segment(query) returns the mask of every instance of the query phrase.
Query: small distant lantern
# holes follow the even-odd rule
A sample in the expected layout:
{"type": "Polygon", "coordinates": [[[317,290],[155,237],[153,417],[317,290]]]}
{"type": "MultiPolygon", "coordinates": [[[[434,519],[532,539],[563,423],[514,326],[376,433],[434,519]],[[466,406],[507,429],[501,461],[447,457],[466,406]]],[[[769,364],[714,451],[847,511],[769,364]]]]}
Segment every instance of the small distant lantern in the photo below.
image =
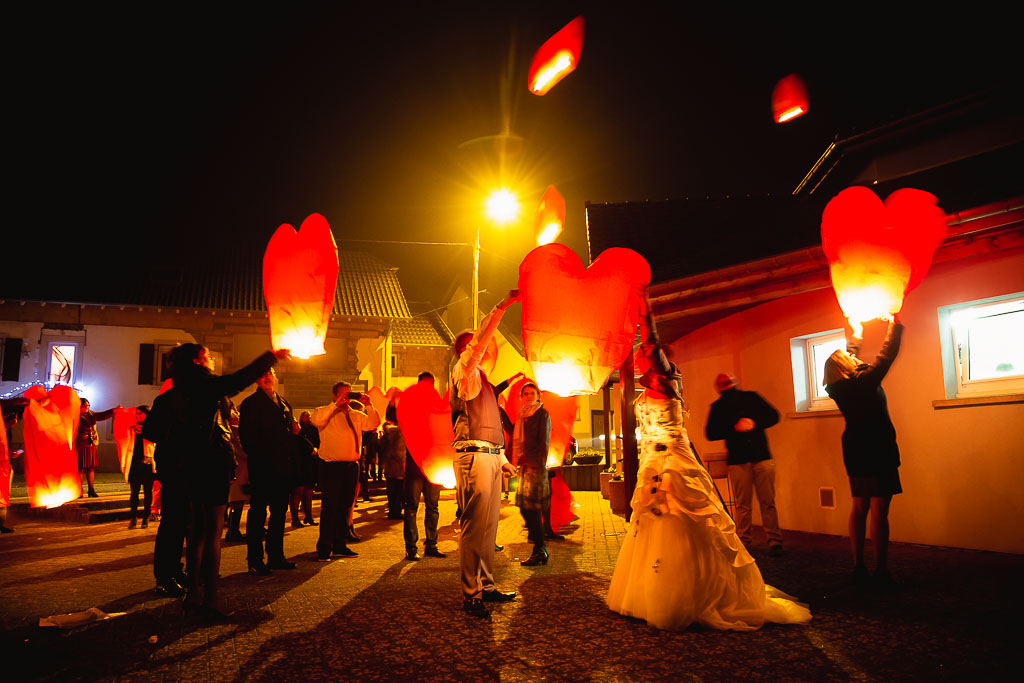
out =
{"type": "Polygon", "coordinates": [[[566,209],[564,197],[558,191],[554,185],[549,185],[542,197],[535,220],[535,230],[537,246],[541,246],[555,241],[562,231],[564,226],[566,209]]]}
{"type": "Polygon", "coordinates": [[[24,429],[25,453],[23,462],[30,507],[54,508],[81,497],[81,481],[74,441],[80,418],[80,398],[72,388],[66,385],[56,385],[48,393],[42,386],[36,385],[28,389],[24,395],[29,401],[24,414],[24,429]]]}
{"type": "Polygon", "coordinates": [[[564,397],[597,393],[632,350],[642,293],[651,280],[651,270],[645,259],[634,251],[622,248],[612,248],[602,252],[586,270],[576,253],[565,245],[553,243],[535,248],[525,257],[519,268],[519,288],[522,300],[522,330],[526,359],[530,364],[540,387],[564,397]]]}
{"type": "Polygon", "coordinates": [[[529,70],[528,81],[529,91],[541,97],[576,68],[582,51],[584,36],[584,18],[581,14],[571,21],[542,44],[535,53],[529,70]]]}
{"type": "Polygon", "coordinates": [[[895,191],[883,203],[870,188],[856,186],[842,191],[828,203],[823,213],[821,230],[823,250],[829,263],[831,280],[840,306],[851,325],[855,337],[862,336],[862,323],[879,318],[890,318],[901,310],[905,295],[919,284],[929,270],[934,252],[944,239],[947,229],[947,217],[938,206],[936,197],[924,191],[908,188],[895,191]]]}
{"type": "Polygon", "coordinates": [[[305,358],[326,353],[324,345],[336,290],[339,267],[337,246],[326,219],[321,214],[311,214],[302,224],[298,232],[289,224],[282,224],[273,235],[267,247],[263,262],[263,285],[269,320],[272,348],[277,349],[289,349],[294,357],[305,358]]]}
{"type": "Polygon", "coordinates": [[[774,118],[777,123],[784,123],[805,114],[809,109],[807,89],[802,79],[795,72],[779,80],[772,91],[772,107],[774,118]]]}

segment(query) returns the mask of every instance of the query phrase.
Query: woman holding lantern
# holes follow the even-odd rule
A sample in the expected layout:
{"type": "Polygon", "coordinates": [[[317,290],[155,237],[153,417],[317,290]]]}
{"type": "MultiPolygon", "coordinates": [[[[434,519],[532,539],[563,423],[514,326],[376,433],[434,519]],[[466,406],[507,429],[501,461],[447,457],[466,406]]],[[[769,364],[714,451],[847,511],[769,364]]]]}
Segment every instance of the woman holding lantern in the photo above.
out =
{"type": "Polygon", "coordinates": [[[857,345],[850,346],[853,353],[838,349],[826,360],[823,379],[826,391],[842,412],[846,424],[842,437],[844,463],[850,482],[853,501],[849,521],[849,529],[854,565],[853,583],[865,584],[869,577],[863,559],[867,514],[871,513],[871,535],[876,557],[876,581],[884,587],[894,584],[887,568],[887,556],[889,532],[888,514],[892,496],[902,492],[898,471],[900,459],[895,430],[888,412],[886,396],[881,384],[899,351],[903,327],[896,313],[889,328],[886,339],[874,363],[869,366],[856,357],[857,345]]]}
{"type": "Polygon", "coordinates": [[[685,629],[695,621],[710,628],[748,631],[760,628],[765,622],[804,623],[812,618],[806,606],[764,583],[758,567],[741,542],[708,473],[691,451],[685,424],[680,373],[660,345],[647,297],[642,302],[641,331],[643,340],[636,358],[644,393],[637,399],[636,412],[643,439],[636,487],[633,497],[630,529],[620,551],[606,601],[610,609],[627,616],[643,619],[650,625],[662,629],[685,629]]]}

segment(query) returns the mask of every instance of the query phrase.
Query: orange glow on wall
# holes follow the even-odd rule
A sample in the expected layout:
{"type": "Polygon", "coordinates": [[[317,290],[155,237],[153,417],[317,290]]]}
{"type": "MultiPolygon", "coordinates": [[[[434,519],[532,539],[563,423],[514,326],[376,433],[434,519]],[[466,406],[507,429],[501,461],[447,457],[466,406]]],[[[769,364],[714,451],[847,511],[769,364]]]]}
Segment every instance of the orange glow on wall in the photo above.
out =
{"type": "Polygon", "coordinates": [[[537,246],[541,246],[555,241],[563,229],[566,211],[565,200],[554,185],[549,185],[542,197],[535,219],[535,232],[537,246]]]}
{"type": "Polygon", "coordinates": [[[451,444],[454,439],[451,408],[447,400],[442,399],[431,381],[424,381],[415,384],[402,391],[396,405],[397,421],[410,454],[429,481],[449,489],[454,488],[456,483],[453,466],[455,451],[451,444]]]}
{"type": "Polygon", "coordinates": [[[597,393],[614,370],[618,368],[632,350],[641,296],[651,277],[650,267],[642,256],[630,249],[616,248],[605,250],[586,270],[576,253],[562,244],[553,243],[535,248],[525,257],[520,266],[518,287],[522,298],[522,331],[526,356],[541,388],[564,397],[597,393]]]}
{"type": "Polygon", "coordinates": [[[827,204],[822,217],[822,246],[829,264],[832,283],[840,306],[852,326],[855,337],[861,337],[863,323],[876,318],[890,318],[901,310],[904,296],[921,282],[930,267],[933,254],[948,230],[945,214],[937,205],[936,197],[926,192],[908,188],[895,191],[883,203],[871,189],[857,186],[843,190],[827,204]]]}
{"type": "Polygon", "coordinates": [[[322,215],[314,213],[307,217],[297,232],[290,224],[281,224],[268,243],[263,262],[263,285],[269,320],[272,349],[290,349],[293,356],[303,359],[326,353],[324,345],[335,294],[339,269],[337,246],[326,219],[322,215]]]}
{"type": "Polygon", "coordinates": [[[67,385],[56,385],[48,393],[42,386],[36,385],[25,392],[24,397],[30,399],[24,414],[24,435],[25,445],[24,468],[30,506],[53,508],[80,497],[82,493],[77,454],[74,443],[80,417],[80,399],[75,391],[67,385]]]}
{"type": "Polygon", "coordinates": [[[778,123],[783,123],[798,117],[807,112],[809,107],[807,89],[802,79],[795,72],[779,80],[772,91],[772,107],[774,119],[778,123]]]}
{"type": "Polygon", "coordinates": [[[542,44],[535,53],[529,70],[528,81],[529,91],[541,97],[577,67],[582,50],[584,37],[584,18],[581,14],[571,21],[542,44]]]}

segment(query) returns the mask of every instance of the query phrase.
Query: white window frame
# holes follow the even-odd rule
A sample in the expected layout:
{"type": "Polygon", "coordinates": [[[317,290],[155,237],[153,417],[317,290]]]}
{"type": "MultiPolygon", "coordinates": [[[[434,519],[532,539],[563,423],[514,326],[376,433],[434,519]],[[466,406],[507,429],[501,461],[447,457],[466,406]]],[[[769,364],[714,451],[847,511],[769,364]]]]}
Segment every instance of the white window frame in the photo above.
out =
{"type": "Polygon", "coordinates": [[[797,412],[813,412],[839,409],[834,402],[826,393],[818,397],[816,389],[817,378],[814,363],[813,347],[821,343],[842,340],[842,348],[846,348],[845,329],[839,328],[793,338],[790,341],[794,388],[795,404],[797,412]]]}
{"type": "Polygon", "coordinates": [[[64,340],[48,340],[46,350],[46,381],[48,385],[51,381],[52,373],[52,367],[53,347],[58,346],[71,346],[75,347],[74,357],[72,365],[72,375],[70,379],[66,384],[70,386],[74,386],[78,383],[81,372],[81,356],[83,345],[81,342],[64,340]]]}
{"type": "Polygon", "coordinates": [[[956,321],[957,316],[972,309],[979,312],[1017,302],[1024,303],[1024,291],[1005,295],[939,307],[938,312],[945,392],[948,399],[1017,394],[1024,394],[1024,373],[1007,377],[971,380],[967,375],[968,369],[966,361],[969,357],[969,343],[956,321]]]}

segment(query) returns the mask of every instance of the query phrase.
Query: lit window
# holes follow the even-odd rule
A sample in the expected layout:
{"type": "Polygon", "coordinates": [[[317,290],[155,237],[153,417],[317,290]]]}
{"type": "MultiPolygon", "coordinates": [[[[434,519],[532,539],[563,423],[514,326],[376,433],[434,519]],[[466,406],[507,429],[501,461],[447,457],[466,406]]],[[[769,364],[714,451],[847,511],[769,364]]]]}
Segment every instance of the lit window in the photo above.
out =
{"type": "Polygon", "coordinates": [[[835,350],[845,349],[847,344],[844,330],[839,329],[799,337],[791,339],[791,357],[792,361],[796,407],[797,411],[833,410],[837,408],[835,404],[823,387],[824,363],[835,350]]]}
{"type": "Polygon", "coordinates": [[[76,370],[77,350],[78,345],[74,343],[49,343],[47,378],[51,384],[63,384],[70,385],[74,383],[77,378],[76,370]]]}
{"type": "Polygon", "coordinates": [[[1017,293],[1006,296],[943,307],[939,308],[940,330],[943,336],[942,342],[944,373],[947,398],[1018,393],[1024,392],[1024,295],[1017,293]]]}

